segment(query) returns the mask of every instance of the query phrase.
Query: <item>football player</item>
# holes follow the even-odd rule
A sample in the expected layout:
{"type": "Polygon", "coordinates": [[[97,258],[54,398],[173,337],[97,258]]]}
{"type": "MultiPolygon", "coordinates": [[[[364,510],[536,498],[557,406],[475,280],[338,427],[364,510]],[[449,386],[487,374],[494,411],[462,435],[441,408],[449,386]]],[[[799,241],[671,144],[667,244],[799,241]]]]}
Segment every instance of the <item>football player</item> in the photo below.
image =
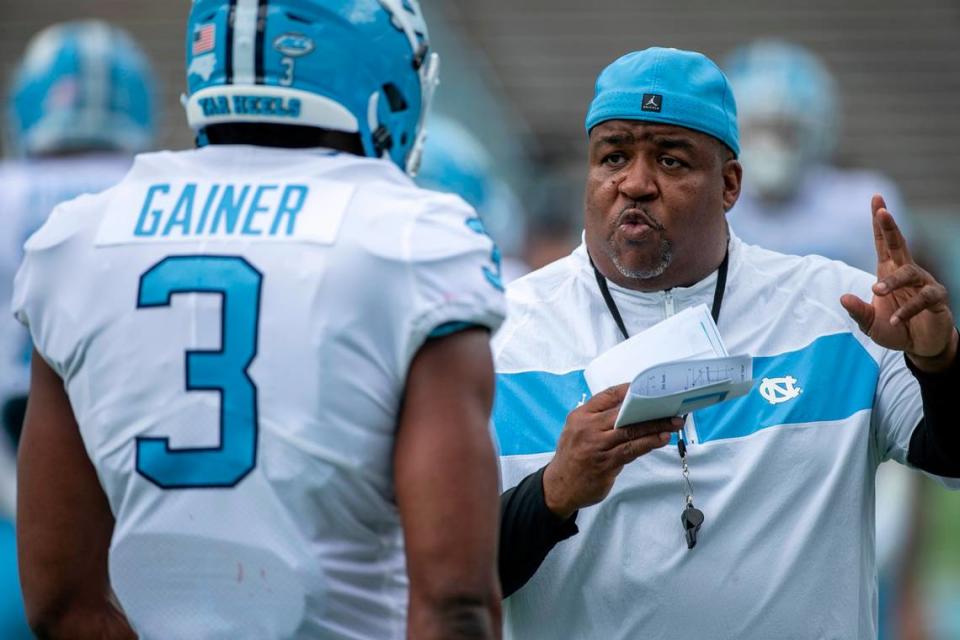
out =
{"type": "Polygon", "coordinates": [[[7,146],[12,158],[0,164],[0,191],[3,195],[4,232],[0,238],[0,412],[0,480],[0,579],[11,586],[0,590],[0,638],[29,637],[20,601],[12,522],[15,488],[14,449],[22,424],[29,377],[31,337],[10,313],[10,301],[13,278],[22,256],[21,247],[28,236],[40,226],[55,205],[83,193],[99,191],[118,182],[128,170],[134,153],[149,148],[154,132],[152,73],[146,56],[126,32],[100,21],[80,21],[52,25],[32,37],[14,75],[6,112],[7,146]]]}
{"type": "Polygon", "coordinates": [[[458,195],[477,210],[479,217],[500,250],[500,276],[504,285],[526,274],[530,270],[517,256],[523,241],[525,222],[525,214],[510,186],[494,171],[492,158],[480,141],[465,126],[450,118],[435,114],[431,118],[430,131],[424,147],[422,164],[417,175],[417,184],[425,188],[458,195]]]}
{"type": "Polygon", "coordinates": [[[21,424],[29,376],[30,338],[9,311],[10,292],[25,240],[40,227],[55,205],[85,193],[94,193],[116,184],[130,168],[134,154],[149,149],[154,141],[155,119],[153,73],[147,56],[124,30],[101,21],[89,20],[54,24],[37,33],[31,40],[15,72],[6,113],[7,144],[11,159],[0,165],[0,190],[4,195],[5,232],[0,239],[0,296],[6,309],[0,324],[0,400],[4,425],[16,441],[21,424]]]}
{"type": "Polygon", "coordinates": [[[492,244],[462,199],[420,189],[412,183],[438,63],[415,0],[195,0],[188,21],[186,113],[198,139],[198,150],[141,155],[119,186],[60,206],[29,242],[15,285],[15,310],[34,340],[32,380],[19,464],[20,555],[27,613],[35,629],[50,637],[234,638],[499,638],[500,592],[495,567],[498,504],[497,467],[488,425],[494,385],[488,338],[505,313],[492,244]]]}

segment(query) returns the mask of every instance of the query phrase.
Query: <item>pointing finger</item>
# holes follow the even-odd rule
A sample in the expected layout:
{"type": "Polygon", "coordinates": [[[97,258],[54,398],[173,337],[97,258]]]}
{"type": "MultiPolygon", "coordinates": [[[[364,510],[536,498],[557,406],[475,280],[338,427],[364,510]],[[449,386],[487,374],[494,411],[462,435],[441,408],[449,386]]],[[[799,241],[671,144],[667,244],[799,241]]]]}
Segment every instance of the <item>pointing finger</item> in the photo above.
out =
{"type": "Polygon", "coordinates": [[[898,265],[902,265],[913,262],[905,239],[899,229],[892,215],[886,208],[883,207],[876,210],[874,214],[875,225],[879,227],[888,256],[898,265]]]}
{"type": "Polygon", "coordinates": [[[883,262],[889,258],[889,254],[877,216],[878,211],[885,208],[885,201],[881,195],[876,194],[872,197],[871,204],[871,219],[877,257],[879,262],[883,262]]]}

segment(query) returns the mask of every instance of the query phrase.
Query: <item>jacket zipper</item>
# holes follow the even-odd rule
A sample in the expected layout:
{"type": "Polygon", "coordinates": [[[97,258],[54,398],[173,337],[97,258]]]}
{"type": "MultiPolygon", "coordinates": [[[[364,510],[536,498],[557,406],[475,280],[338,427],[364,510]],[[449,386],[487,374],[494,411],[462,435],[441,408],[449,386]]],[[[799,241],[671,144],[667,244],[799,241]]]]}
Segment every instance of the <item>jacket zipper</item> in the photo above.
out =
{"type": "Polygon", "coordinates": [[[675,314],[675,308],[674,299],[670,291],[665,291],[664,296],[665,318],[668,318],[675,314]]]}

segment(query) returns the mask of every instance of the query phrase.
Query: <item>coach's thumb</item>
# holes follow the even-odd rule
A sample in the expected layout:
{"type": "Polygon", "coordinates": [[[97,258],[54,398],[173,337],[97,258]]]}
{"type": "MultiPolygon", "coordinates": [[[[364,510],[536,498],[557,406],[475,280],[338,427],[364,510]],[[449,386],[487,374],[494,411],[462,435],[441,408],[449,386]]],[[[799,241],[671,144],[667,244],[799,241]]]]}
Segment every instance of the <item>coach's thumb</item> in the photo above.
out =
{"type": "Polygon", "coordinates": [[[840,302],[851,318],[856,322],[863,333],[868,334],[873,324],[875,317],[875,311],[873,307],[858,297],[852,294],[846,294],[841,297],[840,302]]]}

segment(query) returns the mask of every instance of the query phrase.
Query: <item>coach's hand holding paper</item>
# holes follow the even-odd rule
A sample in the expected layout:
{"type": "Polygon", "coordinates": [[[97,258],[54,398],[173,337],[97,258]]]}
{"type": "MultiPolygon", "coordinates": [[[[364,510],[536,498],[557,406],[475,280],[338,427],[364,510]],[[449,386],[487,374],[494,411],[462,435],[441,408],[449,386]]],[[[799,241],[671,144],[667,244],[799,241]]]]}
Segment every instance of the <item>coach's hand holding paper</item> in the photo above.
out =
{"type": "Polygon", "coordinates": [[[615,423],[616,427],[656,419],[681,415],[746,394],[752,386],[752,359],[750,355],[729,355],[707,307],[701,305],[685,310],[632,337],[594,359],[583,373],[592,393],[626,382],[631,382],[615,423]]]}

